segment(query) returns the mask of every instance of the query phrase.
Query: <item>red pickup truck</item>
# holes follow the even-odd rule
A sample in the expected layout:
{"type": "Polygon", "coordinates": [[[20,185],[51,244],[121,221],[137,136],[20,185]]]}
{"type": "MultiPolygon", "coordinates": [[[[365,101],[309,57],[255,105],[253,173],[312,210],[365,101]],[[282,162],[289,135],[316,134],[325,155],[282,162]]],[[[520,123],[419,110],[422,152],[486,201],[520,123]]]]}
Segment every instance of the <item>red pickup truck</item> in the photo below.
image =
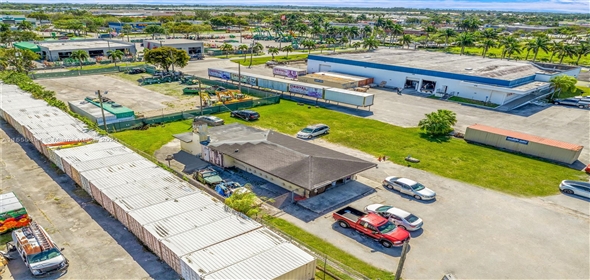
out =
{"type": "Polygon", "coordinates": [[[351,207],[346,207],[334,213],[332,217],[336,220],[340,227],[346,228],[350,227],[380,242],[386,248],[402,246],[404,241],[410,239],[410,235],[409,232],[397,226],[385,218],[373,213],[368,214],[351,207]]]}

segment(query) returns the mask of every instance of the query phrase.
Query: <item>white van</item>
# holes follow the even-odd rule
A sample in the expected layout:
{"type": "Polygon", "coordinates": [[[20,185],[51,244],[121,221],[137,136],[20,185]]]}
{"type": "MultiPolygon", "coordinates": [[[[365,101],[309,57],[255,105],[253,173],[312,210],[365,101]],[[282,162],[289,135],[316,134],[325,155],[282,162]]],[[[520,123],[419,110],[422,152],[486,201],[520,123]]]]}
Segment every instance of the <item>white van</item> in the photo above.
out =
{"type": "Polygon", "coordinates": [[[61,251],[42,227],[33,221],[28,226],[12,231],[12,239],[18,253],[34,276],[41,276],[53,272],[66,270],[69,265],[68,260],[62,255],[61,251]]]}

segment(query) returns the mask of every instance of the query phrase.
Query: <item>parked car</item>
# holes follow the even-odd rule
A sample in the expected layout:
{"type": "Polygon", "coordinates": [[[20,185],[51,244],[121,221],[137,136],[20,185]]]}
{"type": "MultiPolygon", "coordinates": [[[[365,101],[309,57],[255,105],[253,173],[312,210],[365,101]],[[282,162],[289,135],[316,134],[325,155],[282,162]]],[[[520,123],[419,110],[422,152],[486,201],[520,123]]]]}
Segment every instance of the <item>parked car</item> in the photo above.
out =
{"type": "Polygon", "coordinates": [[[560,185],[559,187],[560,191],[561,191],[567,194],[573,194],[581,196],[588,198],[590,198],[590,183],[588,182],[579,181],[567,180],[563,180],[560,185]]]}
{"type": "Polygon", "coordinates": [[[565,99],[554,99],[554,104],[561,105],[575,106],[581,108],[587,108],[589,107],[588,103],[584,102],[583,103],[580,99],[574,98],[567,98],[565,99]]]}
{"type": "Polygon", "coordinates": [[[211,168],[207,168],[196,171],[192,177],[202,183],[212,187],[222,182],[223,182],[223,180],[216,171],[211,168]]]}
{"type": "Polygon", "coordinates": [[[316,125],[311,125],[304,128],[304,129],[297,133],[297,137],[299,138],[310,139],[317,136],[321,135],[328,134],[330,129],[327,125],[323,124],[314,124],[316,125]]]}
{"type": "Polygon", "coordinates": [[[260,116],[259,113],[251,110],[239,110],[235,111],[232,111],[230,114],[231,117],[239,118],[244,120],[247,121],[251,121],[259,119],[260,116]]]}
{"type": "Polygon", "coordinates": [[[128,74],[137,74],[144,73],[147,71],[143,68],[133,68],[129,70],[128,69],[128,74]]]}
{"type": "Polygon", "coordinates": [[[67,269],[69,265],[68,261],[62,253],[63,249],[58,248],[57,246],[42,227],[33,221],[27,226],[16,230],[12,232],[12,245],[15,246],[18,253],[33,276],[40,276],[59,271],[63,271],[67,269]]]}
{"type": "Polygon", "coordinates": [[[388,219],[393,223],[399,227],[401,227],[409,231],[415,231],[421,228],[423,224],[422,220],[416,216],[410,213],[395,207],[378,204],[372,204],[365,207],[365,211],[369,213],[374,213],[388,219]]]}
{"type": "Polygon", "coordinates": [[[198,116],[193,119],[193,122],[198,123],[204,123],[210,126],[217,126],[224,125],[224,120],[218,117],[209,115],[205,115],[201,116],[198,116]]]}
{"type": "Polygon", "coordinates": [[[585,168],[584,170],[585,172],[590,174],[590,164],[588,164],[585,168]]]}
{"type": "Polygon", "coordinates": [[[346,207],[334,213],[333,212],[333,217],[341,228],[352,228],[378,241],[383,246],[387,248],[402,246],[404,241],[409,240],[410,236],[409,232],[400,227],[398,227],[388,220],[376,214],[370,213],[366,213],[351,207],[346,207]]]}
{"type": "Polygon", "coordinates": [[[406,178],[391,176],[385,179],[382,183],[384,187],[396,190],[400,192],[414,197],[419,200],[430,200],[435,199],[436,193],[430,189],[419,183],[415,181],[406,178]]]}

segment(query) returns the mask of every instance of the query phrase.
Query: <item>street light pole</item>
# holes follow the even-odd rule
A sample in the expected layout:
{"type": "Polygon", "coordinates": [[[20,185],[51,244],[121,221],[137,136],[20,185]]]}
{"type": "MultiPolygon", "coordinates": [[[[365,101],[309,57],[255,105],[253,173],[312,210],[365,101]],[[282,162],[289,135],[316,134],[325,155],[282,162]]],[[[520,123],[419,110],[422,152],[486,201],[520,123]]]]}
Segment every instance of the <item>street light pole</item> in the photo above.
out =
{"type": "Polygon", "coordinates": [[[403,242],[402,252],[400,260],[398,264],[397,270],[395,276],[394,280],[398,280],[400,279],[403,268],[407,253],[409,244],[409,238],[403,242]]]}
{"type": "Polygon", "coordinates": [[[199,84],[199,92],[200,108],[200,114],[202,117],[203,113],[203,96],[201,84],[201,80],[199,79],[197,79],[197,80],[199,84]]]}
{"type": "Polygon", "coordinates": [[[242,79],[241,72],[241,63],[238,62],[238,81],[239,79],[238,84],[239,82],[238,87],[238,88],[241,94],[241,77],[242,79]]]}
{"type": "Polygon", "coordinates": [[[252,65],[253,56],[253,52],[255,45],[255,40],[253,40],[251,48],[251,53],[250,62],[248,68],[250,69],[252,65]]]}
{"type": "MultiPolygon", "coordinates": [[[[103,128],[106,132],[108,135],[108,132],[104,110],[102,96],[100,90],[98,90],[94,93],[97,94],[99,99],[101,110],[103,121],[103,128]]],[[[108,94],[108,91],[105,91],[104,94],[108,94]]]]}

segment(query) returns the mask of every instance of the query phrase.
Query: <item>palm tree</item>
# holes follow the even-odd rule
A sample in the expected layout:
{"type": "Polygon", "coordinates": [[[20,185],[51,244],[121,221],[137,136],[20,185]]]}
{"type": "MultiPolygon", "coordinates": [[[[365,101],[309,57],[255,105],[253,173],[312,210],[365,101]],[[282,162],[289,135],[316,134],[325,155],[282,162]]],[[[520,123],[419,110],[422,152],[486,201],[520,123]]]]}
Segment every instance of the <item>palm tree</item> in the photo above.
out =
{"type": "Polygon", "coordinates": [[[346,46],[346,45],[349,41],[349,39],[348,38],[343,36],[343,37],[340,38],[339,42],[341,45],[342,46],[346,46]]]}
{"type": "Polygon", "coordinates": [[[220,50],[224,51],[226,54],[226,58],[228,58],[229,54],[229,52],[234,50],[234,48],[231,44],[225,43],[220,47],[220,50]]]}
{"type": "Polygon", "coordinates": [[[373,29],[371,26],[367,25],[365,27],[364,25],[363,32],[363,39],[365,39],[368,35],[372,37],[373,29]]]}
{"type": "Polygon", "coordinates": [[[516,40],[511,40],[505,45],[503,45],[505,53],[506,54],[507,54],[508,59],[510,59],[512,54],[515,53],[520,54],[522,50],[522,48],[519,41],[515,39],[516,40]]]}
{"type": "Polygon", "coordinates": [[[88,60],[90,56],[89,55],[86,51],[82,50],[75,50],[70,54],[70,58],[74,59],[79,61],[80,70],[78,71],[80,75],[80,71],[82,68],[82,62],[88,60]]]}
{"type": "Polygon", "coordinates": [[[445,38],[445,47],[448,47],[448,43],[449,39],[455,36],[456,36],[456,31],[450,28],[446,28],[448,29],[443,29],[441,33],[445,38]]]}
{"type": "Polygon", "coordinates": [[[115,64],[115,68],[117,65],[117,59],[121,60],[123,58],[124,54],[122,51],[118,50],[107,51],[107,58],[111,59],[115,64]]]}
{"type": "Polygon", "coordinates": [[[294,50],[294,49],[292,45],[286,45],[288,46],[284,46],[282,49],[282,51],[286,52],[286,57],[288,60],[288,56],[289,52],[295,51],[294,50]]]}
{"type": "Polygon", "coordinates": [[[410,44],[411,44],[413,40],[412,36],[408,34],[404,34],[401,39],[400,41],[402,45],[407,45],[407,46],[409,50],[410,44]]]}
{"type": "Polygon", "coordinates": [[[238,46],[238,50],[242,51],[242,52],[244,55],[244,61],[246,61],[247,57],[247,53],[246,51],[250,48],[247,45],[243,44],[238,46]]]}
{"type": "Polygon", "coordinates": [[[495,40],[491,39],[484,39],[481,43],[481,47],[483,48],[482,55],[483,58],[485,58],[487,53],[489,49],[494,47],[497,45],[495,40]]]}
{"type": "Polygon", "coordinates": [[[526,53],[525,60],[528,60],[529,53],[533,50],[534,50],[535,46],[535,39],[531,39],[526,42],[524,47],[527,51],[526,53]]]}
{"type": "Polygon", "coordinates": [[[475,41],[475,37],[473,33],[465,32],[464,32],[458,35],[456,41],[461,47],[460,55],[463,55],[464,53],[464,48],[467,46],[471,46],[473,45],[475,41]]]}
{"type": "Polygon", "coordinates": [[[360,35],[360,31],[358,27],[357,26],[353,26],[349,28],[349,30],[348,35],[351,42],[352,40],[352,39],[356,38],[360,35]]]}
{"type": "Polygon", "coordinates": [[[355,50],[359,49],[357,48],[362,46],[362,43],[360,42],[354,42],[352,45],[353,48],[354,46],[355,50]]]}
{"type": "Polygon", "coordinates": [[[563,60],[566,56],[570,58],[574,58],[572,57],[577,54],[576,50],[576,46],[569,44],[564,44],[562,48],[559,51],[559,55],[560,59],[559,64],[562,64],[563,60]]]}
{"type": "Polygon", "coordinates": [[[395,24],[391,26],[391,33],[392,35],[390,43],[391,45],[395,39],[400,35],[402,35],[404,31],[402,26],[399,24],[395,24]]]}
{"type": "Polygon", "coordinates": [[[128,42],[130,42],[129,35],[133,29],[131,25],[129,24],[125,24],[122,26],[122,30],[127,36],[128,42]]]}
{"type": "Polygon", "coordinates": [[[309,31],[309,27],[305,24],[303,23],[299,23],[295,26],[295,30],[300,33],[298,34],[301,36],[305,36],[305,34],[309,31]]]}
{"type": "Polygon", "coordinates": [[[533,41],[532,50],[534,54],[533,61],[534,62],[536,61],[537,55],[540,49],[547,53],[549,52],[549,38],[546,36],[540,36],[533,39],[533,41]]]}
{"type": "Polygon", "coordinates": [[[274,60],[274,56],[278,54],[279,53],[279,49],[276,47],[272,47],[268,48],[268,53],[271,54],[272,58],[272,60],[274,60]]]}
{"type": "Polygon", "coordinates": [[[30,31],[33,30],[33,24],[29,21],[22,21],[17,25],[17,29],[20,30],[26,30],[30,31]]]}
{"type": "Polygon", "coordinates": [[[586,55],[590,54],[590,43],[587,41],[580,41],[579,46],[578,44],[576,52],[577,56],[576,65],[579,65],[579,61],[581,60],[582,56],[586,56],[586,55]]]}
{"type": "Polygon", "coordinates": [[[364,48],[368,48],[370,50],[377,49],[379,44],[379,43],[375,37],[373,36],[367,37],[369,38],[364,39],[362,44],[364,48]]]}
{"type": "Polygon", "coordinates": [[[304,47],[308,49],[308,53],[310,53],[312,48],[313,49],[316,47],[316,43],[312,40],[306,40],[302,42],[302,44],[304,47]]]}
{"type": "Polygon", "coordinates": [[[496,30],[492,28],[488,28],[484,30],[480,33],[480,36],[485,39],[496,39],[498,38],[498,34],[496,30]]]}
{"type": "Polygon", "coordinates": [[[426,39],[427,37],[426,43],[428,44],[430,41],[430,35],[431,33],[435,33],[437,30],[435,26],[433,25],[429,25],[423,28],[424,32],[426,32],[426,39]]]}
{"type": "Polygon", "coordinates": [[[576,86],[575,86],[577,82],[576,78],[566,75],[561,75],[553,77],[549,80],[551,87],[554,91],[552,94],[551,99],[553,99],[553,96],[556,92],[558,98],[561,92],[572,92],[576,90],[576,86]]]}
{"type": "Polygon", "coordinates": [[[336,39],[331,37],[326,39],[326,44],[331,45],[333,45],[334,49],[334,53],[336,49],[335,43],[336,45],[336,39]]]}

